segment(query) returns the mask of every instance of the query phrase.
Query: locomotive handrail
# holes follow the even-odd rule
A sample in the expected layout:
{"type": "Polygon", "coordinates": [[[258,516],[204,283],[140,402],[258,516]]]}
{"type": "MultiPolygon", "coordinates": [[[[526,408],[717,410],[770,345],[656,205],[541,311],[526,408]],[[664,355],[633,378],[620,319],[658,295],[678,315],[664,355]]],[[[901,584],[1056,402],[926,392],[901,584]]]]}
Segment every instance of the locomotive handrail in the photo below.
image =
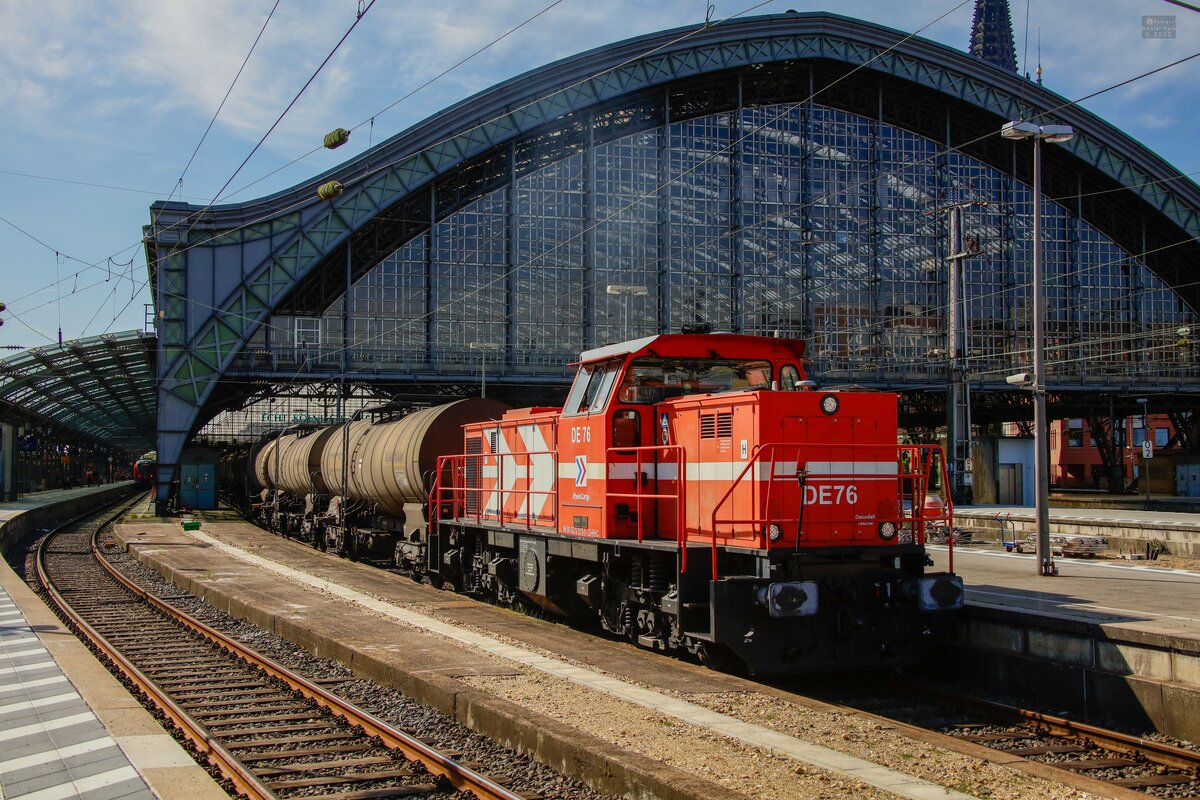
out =
{"type": "MultiPolygon", "coordinates": [[[[686,572],[687,560],[686,535],[686,452],[681,444],[631,447],[611,447],[606,450],[606,485],[612,481],[611,468],[614,464],[611,456],[633,454],[635,466],[633,480],[636,492],[631,493],[606,491],[607,499],[633,499],[637,503],[638,521],[638,543],[643,542],[643,525],[642,500],[673,500],[676,504],[676,539],[680,552],[680,573],[686,572]],[[675,494],[649,494],[641,492],[642,456],[650,453],[675,454],[674,462],[677,468],[676,489],[675,494]]],[[[655,458],[654,465],[672,462],[655,458]]],[[[656,482],[659,477],[656,470],[656,482]]]]}
{"type": "MultiPolygon", "coordinates": [[[[814,447],[812,443],[791,443],[771,442],[757,446],[741,472],[735,477],[712,510],[710,533],[713,580],[718,579],[717,550],[717,531],[724,526],[751,525],[757,530],[756,536],[760,548],[768,549],[768,525],[772,523],[801,523],[805,501],[804,490],[800,490],[800,511],[796,517],[759,517],[718,519],[718,515],[749,474],[752,491],[760,479],[760,464],[768,464],[770,469],[766,473],[767,493],[761,508],[770,509],[770,496],[777,478],[791,476],[778,473],[776,466],[781,463],[776,454],[780,450],[795,452],[796,477],[805,481],[833,481],[864,477],[897,479],[901,503],[897,504],[896,526],[911,522],[914,544],[925,545],[925,526],[931,522],[945,521],[953,529],[952,503],[949,497],[945,498],[941,515],[926,515],[926,498],[934,466],[940,466],[942,476],[947,475],[943,451],[939,445],[841,444],[822,443],[814,446],[826,451],[835,450],[860,452],[872,449],[883,449],[896,457],[896,472],[840,473],[828,472],[814,475],[806,470],[807,462],[800,458],[801,450],[814,447]],[[913,498],[909,515],[905,515],[902,501],[906,482],[913,498]],[[914,464],[920,466],[918,471],[911,470],[914,464]]],[[[949,559],[951,572],[953,568],[953,544],[951,542],[949,559]]],[[[797,530],[797,543],[804,532],[797,530]]],[[[736,529],[731,535],[736,538],[736,529]]]]}
{"type": "MultiPolygon", "coordinates": [[[[446,455],[438,457],[438,477],[430,491],[430,502],[434,507],[435,515],[440,512],[441,504],[448,500],[453,505],[453,516],[473,519],[477,524],[483,520],[486,503],[478,502],[473,513],[466,511],[466,496],[475,495],[481,498],[486,493],[497,493],[497,515],[503,519],[506,496],[527,495],[527,504],[523,522],[527,531],[533,528],[534,512],[530,499],[534,496],[545,496],[551,499],[551,509],[549,515],[557,528],[557,464],[556,453],[551,450],[446,455]],[[525,461],[526,475],[530,475],[533,468],[533,457],[549,456],[555,464],[552,473],[554,477],[550,489],[518,488],[504,488],[504,463],[507,458],[520,458],[525,461]],[[465,475],[470,459],[480,460],[493,457],[497,463],[496,485],[492,486],[466,486],[465,475]],[[451,486],[445,486],[441,478],[448,469],[452,478],[451,486]],[[445,492],[451,493],[447,499],[445,492]]],[[[478,467],[482,481],[483,464],[478,467]]]]}

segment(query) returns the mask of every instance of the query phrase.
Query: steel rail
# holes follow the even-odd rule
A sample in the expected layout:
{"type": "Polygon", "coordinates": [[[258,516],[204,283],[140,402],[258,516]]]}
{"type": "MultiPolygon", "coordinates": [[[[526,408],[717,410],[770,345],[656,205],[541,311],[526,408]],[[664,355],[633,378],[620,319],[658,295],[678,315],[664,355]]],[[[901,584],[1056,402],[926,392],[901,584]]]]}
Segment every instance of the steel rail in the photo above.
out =
{"type": "Polygon", "coordinates": [[[1154,763],[1185,770],[1200,768],[1200,753],[1171,745],[1040,712],[1032,711],[935,686],[922,682],[902,681],[906,688],[1005,717],[1054,736],[1086,738],[1099,747],[1116,751],[1141,754],[1154,763]]]}
{"type": "MultiPolygon", "coordinates": [[[[349,724],[360,726],[368,735],[377,736],[387,747],[398,750],[410,760],[420,762],[433,774],[443,776],[457,790],[470,792],[483,800],[523,800],[522,796],[509,790],[487,777],[447,757],[423,742],[393,727],[365,711],[346,702],[287,668],[274,662],[147,592],[120,573],[104,556],[97,546],[98,530],[92,541],[93,555],[112,577],[137,596],[200,635],[284,682],[307,698],[347,720],[349,724]]],[[[268,797],[275,797],[267,788],[268,797]]]]}
{"type": "MultiPolygon", "coordinates": [[[[150,679],[126,658],[83,618],[60,593],[51,581],[45,562],[47,545],[63,528],[83,518],[82,516],[64,523],[53,530],[39,543],[35,560],[38,579],[45,591],[65,618],[94,647],[102,653],[180,729],[198,751],[208,758],[237,791],[251,800],[277,800],[277,795],[245,767],[185,711],[173,701],[150,679]]],[[[125,513],[126,507],[97,526],[97,532],[125,513]]],[[[96,542],[94,533],[92,545],[95,552],[96,542]]]]}

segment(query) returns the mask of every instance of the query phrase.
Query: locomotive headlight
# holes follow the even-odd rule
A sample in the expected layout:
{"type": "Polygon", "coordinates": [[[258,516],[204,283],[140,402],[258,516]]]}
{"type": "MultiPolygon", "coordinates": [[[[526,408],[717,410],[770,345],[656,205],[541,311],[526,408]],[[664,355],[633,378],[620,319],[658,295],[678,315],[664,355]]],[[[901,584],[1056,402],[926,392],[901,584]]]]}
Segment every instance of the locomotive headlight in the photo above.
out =
{"type": "Polygon", "coordinates": [[[840,402],[837,396],[833,394],[825,394],[820,401],[820,406],[823,413],[829,416],[836,414],[840,407],[840,402]]]}
{"type": "Polygon", "coordinates": [[[790,582],[773,583],[757,589],[756,596],[758,603],[766,608],[771,617],[794,617],[815,615],[818,610],[818,589],[816,581],[796,581],[790,582]]]}
{"type": "Polygon", "coordinates": [[[948,573],[939,573],[921,577],[913,581],[905,581],[901,587],[902,593],[917,600],[918,607],[923,611],[939,611],[960,609],[964,607],[965,595],[962,579],[956,575],[948,573]]]}
{"type": "Polygon", "coordinates": [[[770,542],[774,543],[778,541],[782,538],[783,532],[782,527],[775,523],[771,523],[768,527],[768,534],[770,542]]]}
{"type": "Polygon", "coordinates": [[[897,531],[897,527],[895,523],[890,521],[884,521],[879,524],[878,529],[879,537],[885,540],[892,540],[896,535],[897,531]]]}

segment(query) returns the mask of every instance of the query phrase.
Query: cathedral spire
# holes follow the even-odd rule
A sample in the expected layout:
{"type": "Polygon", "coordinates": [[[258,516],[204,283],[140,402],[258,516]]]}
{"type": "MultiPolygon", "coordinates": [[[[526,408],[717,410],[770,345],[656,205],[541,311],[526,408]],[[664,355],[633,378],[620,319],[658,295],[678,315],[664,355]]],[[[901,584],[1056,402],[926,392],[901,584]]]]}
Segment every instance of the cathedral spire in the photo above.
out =
{"type": "Polygon", "coordinates": [[[1010,72],[1017,72],[1017,67],[1008,0],[976,0],[969,49],[970,54],[1010,72]]]}

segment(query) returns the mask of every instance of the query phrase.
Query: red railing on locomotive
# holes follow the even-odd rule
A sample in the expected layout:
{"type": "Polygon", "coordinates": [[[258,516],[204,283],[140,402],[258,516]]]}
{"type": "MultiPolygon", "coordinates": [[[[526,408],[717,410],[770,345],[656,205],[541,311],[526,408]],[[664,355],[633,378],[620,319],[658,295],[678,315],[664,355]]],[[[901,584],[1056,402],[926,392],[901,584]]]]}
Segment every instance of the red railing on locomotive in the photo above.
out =
{"type": "Polygon", "coordinates": [[[749,392],[682,399],[670,404],[668,426],[687,449],[688,538],[746,546],[796,546],[803,492],[803,541],[831,545],[855,543],[882,544],[897,527],[900,510],[895,395],[868,392],[828,393],[749,392]],[[804,487],[799,486],[798,467],[804,471],[804,487]]]}
{"type": "Polygon", "coordinates": [[[559,470],[554,444],[557,438],[558,409],[535,407],[507,411],[500,420],[464,425],[464,452],[461,472],[462,484],[457,490],[459,504],[465,516],[479,521],[498,522],[510,527],[529,528],[534,526],[554,527],[556,519],[556,480],[559,470]]]}
{"type": "Polygon", "coordinates": [[[678,494],[678,464],[637,463],[647,457],[636,449],[672,443],[668,410],[676,398],[751,389],[764,389],[784,383],[788,389],[805,387],[806,381],[801,361],[805,344],[796,340],[729,334],[667,334],[611,345],[585,352],[565,404],[558,433],[558,532],[591,537],[626,538],[641,536],[675,538],[674,509],[654,508],[678,494]],[[665,499],[630,501],[629,496],[646,490],[665,499]],[[647,516],[655,522],[648,528],[647,516]]]}
{"type": "Polygon", "coordinates": [[[922,513],[903,503],[906,487],[928,485],[928,476],[909,475],[902,479],[896,464],[900,445],[869,447],[851,445],[840,448],[821,446],[822,459],[832,457],[837,460],[808,459],[808,448],[784,443],[769,443],[760,450],[760,458],[748,464],[740,483],[714,502],[713,525],[719,543],[763,547],[829,546],[852,544],[856,546],[886,546],[905,540],[901,534],[912,529],[913,515],[922,513]],[[756,494],[758,513],[735,513],[730,498],[738,496],[732,489],[741,490],[741,498],[756,494]],[[796,468],[803,470],[803,484],[796,468]]]}

